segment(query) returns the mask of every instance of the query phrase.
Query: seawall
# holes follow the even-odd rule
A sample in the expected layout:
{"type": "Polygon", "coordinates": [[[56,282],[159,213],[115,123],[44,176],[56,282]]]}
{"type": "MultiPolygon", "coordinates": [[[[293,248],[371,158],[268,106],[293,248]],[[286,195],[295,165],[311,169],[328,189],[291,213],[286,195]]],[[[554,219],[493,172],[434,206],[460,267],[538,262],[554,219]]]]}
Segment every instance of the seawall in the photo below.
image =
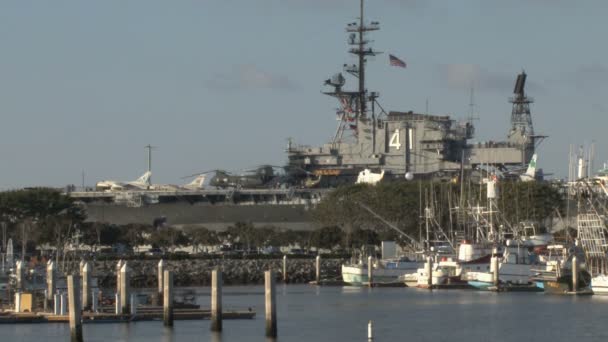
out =
{"type": "MultiPolygon", "coordinates": [[[[282,259],[188,259],[184,260],[166,260],[167,269],[174,272],[174,281],[176,286],[209,286],[211,278],[211,271],[217,267],[221,267],[223,274],[223,282],[227,285],[260,284],[264,283],[264,271],[270,269],[275,270],[278,278],[282,280],[282,259]]],[[[129,266],[132,270],[131,281],[131,287],[157,287],[157,270],[158,260],[128,260],[129,266]]],[[[306,283],[315,279],[315,259],[288,259],[287,270],[289,283],[306,283]]],[[[94,274],[98,277],[100,287],[114,287],[116,283],[116,261],[96,261],[94,265],[94,274]]],[[[340,259],[321,259],[321,270],[322,278],[331,279],[340,277],[340,266],[346,260],[340,259]]]]}

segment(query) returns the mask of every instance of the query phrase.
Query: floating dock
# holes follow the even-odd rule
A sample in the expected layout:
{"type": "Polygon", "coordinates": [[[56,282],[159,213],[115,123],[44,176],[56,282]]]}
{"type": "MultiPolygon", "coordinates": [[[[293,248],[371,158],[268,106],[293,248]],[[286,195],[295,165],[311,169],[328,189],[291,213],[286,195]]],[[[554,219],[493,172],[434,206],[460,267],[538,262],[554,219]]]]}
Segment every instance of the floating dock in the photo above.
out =
{"type": "MultiPolygon", "coordinates": [[[[86,312],[82,312],[82,319],[83,323],[126,323],[136,321],[153,321],[162,320],[163,316],[163,311],[162,307],[139,307],[137,313],[133,315],[129,314],[119,314],[99,312],[100,313],[86,312]]],[[[69,323],[69,315],[56,315],[49,313],[18,313],[7,311],[0,314],[0,324],[33,323],[69,323]]],[[[211,310],[205,309],[174,309],[174,320],[206,320],[211,318],[211,310]]],[[[253,319],[256,314],[254,310],[243,310],[239,311],[233,310],[222,312],[222,319],[253,319]]],[[[112,308],[109,307],[104,309],[110,310],[112,308]]]]}

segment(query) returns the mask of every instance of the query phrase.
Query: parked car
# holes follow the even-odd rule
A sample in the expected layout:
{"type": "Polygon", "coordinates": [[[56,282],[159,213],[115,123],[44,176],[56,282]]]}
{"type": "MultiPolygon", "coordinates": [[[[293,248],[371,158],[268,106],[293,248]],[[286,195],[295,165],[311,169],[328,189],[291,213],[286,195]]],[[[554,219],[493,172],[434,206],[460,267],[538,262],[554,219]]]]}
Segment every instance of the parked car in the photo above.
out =
{"type": "Polygon", "coordinates": [[[289,254],[296,255],[305,255],[307,254],[305,250],[298,248],[291,248],[289,254]]]}
{"type": "Polygon", "coordinates": [[[150,248],[146,253],[146,255],[151,256],[160,256],[164,255],[164,252],[159,248],[150,248]]]}
{"type": "Polygon", "coordinates": [[[267,247],[266,247],[261,250],[262,254],[269,255],[275,255],[282,254],[281,251],[282,250],[278,247],[273,246],[269,246],[267,247]]]}

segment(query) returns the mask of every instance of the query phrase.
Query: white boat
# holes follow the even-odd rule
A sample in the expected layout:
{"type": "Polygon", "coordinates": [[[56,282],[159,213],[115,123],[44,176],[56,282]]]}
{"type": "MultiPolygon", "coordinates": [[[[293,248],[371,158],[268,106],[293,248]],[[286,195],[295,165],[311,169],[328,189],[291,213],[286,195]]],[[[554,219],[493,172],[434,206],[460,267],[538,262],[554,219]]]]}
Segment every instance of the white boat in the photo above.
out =
{"type": "MultiPolygon", "coordinates": [[[[413,261],[406,259],[379,259],[373,261],[373,276],[373,283],[389,283],[398,281],[402,277],[407,274],[414,273],[422,264],[421,262],[413,261]]],[[[343,280],[346,284],[358,286],[367,284],[369,282],[368,271],[368,263],[361,260],[357,263],[343,264],[341,270],[343,280]]]]}
{"type": "Polygon", "coordinates": [[[608,275],[597,275],[597,276],[591,278],[591,288],[594,294],[601,295],[608,295],[608,275]]]}
{"type": "MultiPolygon", "coordinates": [[[[530,257],[526,248],[511,246],[505,246],[502,256],[497,256],[498,276],[499,283],[505,285],[528,285],[535,284],[531,278],[536,274],[535,269],[539,267],[535,259],[530,257]]],[[[486,289],[494,285],[494,269],[496,266],[491,263],[488,271],[474,271],[466,273],[466,279],[471,286],[480,289],[486,289]]]]}
{"type": "MultiPolygon", "coordinates": [[[[382,253],[382,259],[377,259],[372,261],[373,283],[386,283],[397,282],[404,274],[414,273],[423,263],[411,260],[405,257],[400,258],[396,257],[396,245],[394,241],[382,241],[381,245],[382,253]]],[[[369,283],[367,258],[359,258],[358,260],[342,265],[341,272],[344,283],[357,286],[364,285],[369,283]]]]}
{"type": "MultiPolygon", "coordinates": [[[[432,267],[431,274],[431,286],[436,288],[439,287],[460,287],[468,285],[465,276],[468,272],[483,271],[489,270],[489,265],[492,249],[490,245],[486,244],[478,244],[465,240],[458,246],[458,254],[456,259],[448,256],[435,256],[432,267]]],[[[429,288],[429,274],[428,265],[426,262],[423,267],[419,268],[415,273],[407,275],[402,278],[406,285],[410,287],[429,288]]]]}

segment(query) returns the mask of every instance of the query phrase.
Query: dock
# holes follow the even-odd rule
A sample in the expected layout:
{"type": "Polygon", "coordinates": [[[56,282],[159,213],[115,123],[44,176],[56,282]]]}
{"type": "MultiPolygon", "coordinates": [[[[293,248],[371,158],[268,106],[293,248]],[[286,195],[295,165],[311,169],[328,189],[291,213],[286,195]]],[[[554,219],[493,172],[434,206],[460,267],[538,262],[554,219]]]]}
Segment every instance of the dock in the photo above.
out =
{"type": "MultiPolygon", "coordinates": [[[[90,312],[82,312],[82,320],[84,324],[95,323],[125,323],[137,321],[158,321],[163,319],[163,307],[138,307],[136,314],[118,314],[103,312],[96,313],[90,312]]],[[[0,314],[0,324],[33,323],[69,323],[69,315],[58,315],[40,312],[34,313],[18,313],[7,311],[0,314]]],[[[207,320],[211,318],[211,309],[174,309],[174,320],[207,320]]],[[[252,310],[230,310],[222,312],[222,318],[231,320],[248,319],[253,319],[257,313],[252,310]]],[[[112,307],[108,307],[103,311],[111,311],[112,307]]]]}

